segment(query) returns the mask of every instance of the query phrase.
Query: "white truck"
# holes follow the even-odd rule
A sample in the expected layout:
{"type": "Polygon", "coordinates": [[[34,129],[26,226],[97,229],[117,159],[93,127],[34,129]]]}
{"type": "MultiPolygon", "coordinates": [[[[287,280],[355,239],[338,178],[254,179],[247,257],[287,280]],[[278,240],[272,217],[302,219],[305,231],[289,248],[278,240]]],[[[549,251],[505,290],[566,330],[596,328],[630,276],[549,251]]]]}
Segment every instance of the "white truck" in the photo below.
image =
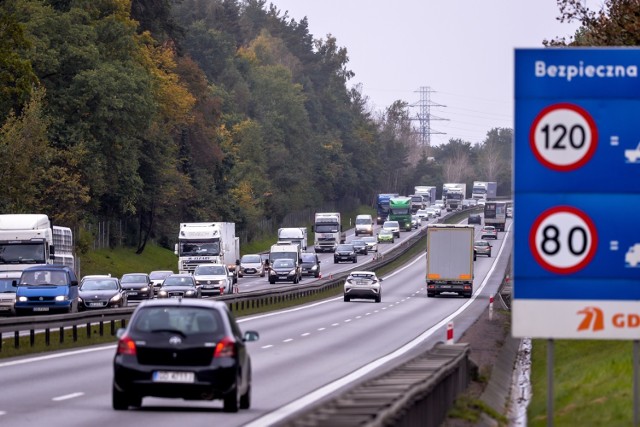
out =
{"type": "Polygon", "coordinates": [[[466,196],[466,184],[462,183],[444,183],[443,186],[443,200],[445,204],[445,207],[448,212],[458,210],[462,208],[462,202],[466,196]]]}
{"type": "Polygon", "coordinates": [[[346,240],[346,233],[342,231],[341,220],[341,214],[333,212],[335,213],[316,213],[314,223],[312,230],[314,233],[314,247],[316,252],[321,252],[325,251],[334,252],[338,244],[343,244],[346,240]]]}
{"type": "Polygon", "coordinates": [[[0,218],[0,273],[14,277],[19,277],[21,272],[26,268],[36,265],[53,264],[60,264],[70,267],[75,271],[75,260],[73,246],[73,237],[71,229],[67,227],[52,226],[48,216],[44,214],[2,214],[0,218]]]}
{"type": "Polygon", "coordinates": [[[307,250],[307,227],[291,227],[289,228],[278,228],[278,242],[289,242],[300,245],[302,252],[307,250]]]}
{"type": "Polygon", "coordinates": [[[180,223],[178,242],[175,246],[175,253],[178,257],[178,272],[193,274],[196,267],[200,264],[218,263],[227,265],[228,269],[234,273],[233,282],[237,282],[237,265],[239,264],[240,252],[239,238],[235,236],[235,223],[217,222],[204,222],[200,223],[180,223]]]}
{"type": "Polygon", "coordinates": [[[414,194],[418,195],[422,195],[425,200],[426,198],[427,204],[426,208],[436,203],[436,186],[414,186],[414,194]]]}
{"type": "Polygon", "coordinates": [[[474,225],[430,224],[427,228],[426,281],[428,297],[433,297],[445,292],[453,292],[470,299],[473,293],[474,263],[474,225]]]}
{"type": "Polygon", "coordinates": [[[472,198],[478,200],[484,200],[485,202],[490,199],[495,199],[497,195],[497,182],[490,182],[474,181],[472,192],[472,198]]]}

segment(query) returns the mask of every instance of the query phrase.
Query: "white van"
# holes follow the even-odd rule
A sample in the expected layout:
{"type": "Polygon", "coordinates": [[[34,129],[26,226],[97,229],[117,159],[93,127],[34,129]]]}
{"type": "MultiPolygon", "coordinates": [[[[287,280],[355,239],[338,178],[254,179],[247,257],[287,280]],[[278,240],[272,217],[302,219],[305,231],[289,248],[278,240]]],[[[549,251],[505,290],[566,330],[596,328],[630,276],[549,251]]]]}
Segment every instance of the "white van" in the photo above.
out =
{"type": "Polygon", "coordinates": [[[374,232],[373,227],[373,220],[371,215],[367,214],[361,214],[356,217],[355,228],[355,236],[359,236],[361,234],[372,236],[374,232]]]}

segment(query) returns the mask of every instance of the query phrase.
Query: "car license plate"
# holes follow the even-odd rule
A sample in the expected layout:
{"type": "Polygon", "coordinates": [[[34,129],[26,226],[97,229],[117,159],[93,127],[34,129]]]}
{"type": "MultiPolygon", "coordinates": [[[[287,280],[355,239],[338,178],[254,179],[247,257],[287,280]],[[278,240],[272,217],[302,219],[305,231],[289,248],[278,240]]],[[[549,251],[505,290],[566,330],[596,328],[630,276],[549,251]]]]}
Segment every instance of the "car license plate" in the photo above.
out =
{"type": "Polygon", "coordinates": [[[137,292],[133,292],[129,291],[128,294],[128,295],[132,295],[134,296],[138,294],[137,292]]]}
{"type": "Polygon", "coordinates": [[[35,307],[34,306],[33,311],[40,311],[44,312],[45,311],[49,311],[49,307],[35,307]]]}
{"type": "Polygon", "coordinates": [[[216,287],[217,286],[209,285],[203,285],[202,288],[205,289],[215,289],[216,287]]]}
{"type": "Polygon", "coordinates": [[[368,282],[363,280],[358,280],[354,283],[357,285],[363,286],[368,284],[368,282]]]}
{"type": "Polygon", "coordinates": [[[246,268],[245,273],[250,274],[254,274],[256,272],[255,269],[247,269],[246,268]]]}
{"type": "Polygon", "coordinates": [[[9,310],[12,308],[8,306],[0,306],[0,311],[9,310]]]}
{"type": "Polygon", "coordinates": [[[101,307],[104,305],[101,303],[89,303],[89,306],[92,307],[101,307]]]}
{"type": "Polygon", "coordinates": [[[155,371],[153,374],[153,381],[156,382],[181,383],[191,383],[195,382],[195,374],[192,372],[163,371],[155,371]]]}

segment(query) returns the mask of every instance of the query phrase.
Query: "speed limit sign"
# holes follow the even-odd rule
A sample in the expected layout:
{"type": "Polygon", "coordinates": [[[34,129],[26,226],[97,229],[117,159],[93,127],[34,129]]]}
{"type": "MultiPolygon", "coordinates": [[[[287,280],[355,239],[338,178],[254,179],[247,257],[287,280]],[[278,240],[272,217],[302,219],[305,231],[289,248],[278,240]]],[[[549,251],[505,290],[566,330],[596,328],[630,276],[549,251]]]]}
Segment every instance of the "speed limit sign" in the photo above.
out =
{"type": "Polygon", "coordinates": [[[531,229],[529,237],[530,250],[538,264],[547,270],[559,274],[569,274],[577,272],[589,264],[595,254],[598,239],[596,229],[591,218],[582,211],[570,206],[559,206],[547,210],[538,216],[531,229]]]}
{"type": "Polygon", "coordinates": [[[548,106],[539,113],[531,125],[529,139],[531,148],[538,161],[548,168],[558,171],[571,171],[579,168],[588,162],[596,150],[598,139],[598,132],[595,122],[589,113],[579,106],[568,103],[559,103],[548,106]]]}

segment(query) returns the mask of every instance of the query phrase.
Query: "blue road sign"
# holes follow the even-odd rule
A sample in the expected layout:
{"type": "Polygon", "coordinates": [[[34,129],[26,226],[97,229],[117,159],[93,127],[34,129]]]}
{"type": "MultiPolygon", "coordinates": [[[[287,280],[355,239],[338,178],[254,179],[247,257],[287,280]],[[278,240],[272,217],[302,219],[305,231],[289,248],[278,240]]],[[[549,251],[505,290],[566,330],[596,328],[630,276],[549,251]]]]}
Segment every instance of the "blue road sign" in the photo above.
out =
{"type": "Polygon", "coordinates": [[[635,335],[633,331],[624,331],[612,324],[605,331],[585,330],[579,326],[585,303],[592,307],[605,300],[600,310],[614,313],[619,310],[640,312],[640,226],[635,226],[640,217],[640,86],[640,48],[559,48],[554,49],[518,49],[515,53],[515,95],[514,206],[514,252],[513,329],[516,336],[568,338],[627,338],[635,335]]]}

